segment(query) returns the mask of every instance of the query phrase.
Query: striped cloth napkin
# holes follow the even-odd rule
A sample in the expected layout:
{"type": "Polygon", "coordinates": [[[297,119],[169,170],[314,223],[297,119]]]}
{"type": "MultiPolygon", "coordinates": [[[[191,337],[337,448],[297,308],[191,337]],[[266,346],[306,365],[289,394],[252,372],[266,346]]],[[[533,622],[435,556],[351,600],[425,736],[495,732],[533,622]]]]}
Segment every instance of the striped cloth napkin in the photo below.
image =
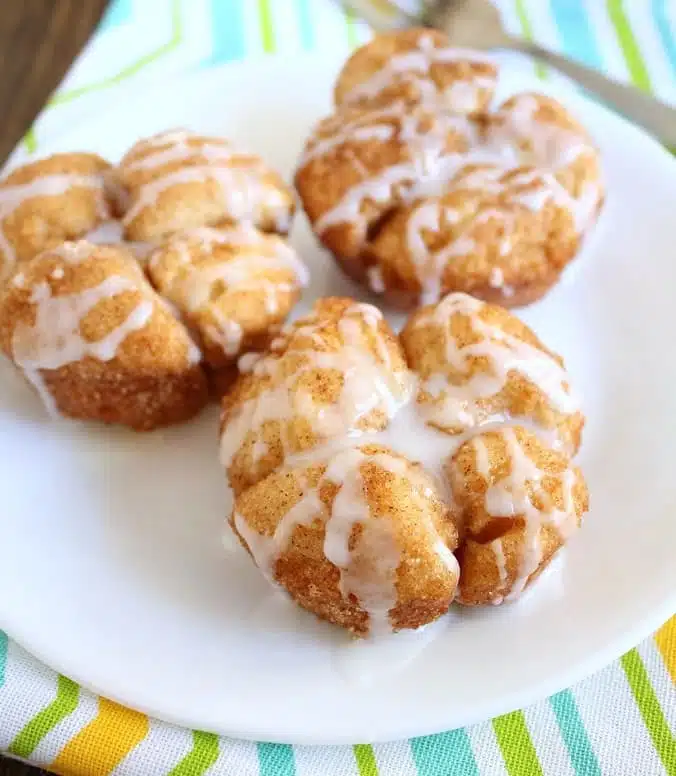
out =
{"type": "MultiPolygon", "coordinates": [[[[499,776],[676,776],[676,617],[660,631],[595,676],[536,705],[465,729],[383,745],[342,747],[296,747],[241,741],[174,727],[95,696],[42,665],[0,631],[0,751],[70,776],[197,776],[207,773],[222,776],[499,776]]],[[[115,0],[87,48],[23,142],[27,150],[40,152],[42,144],[82,116],[106,107],[118,88],[248,57],[283,55],[316,48],[341,50],[345,54],[370,36],[369,29],[329,0],[115,0]]],[[[506,24],[511,29],[676,103],[676,1],[660,0],[500,0],[506,24]]],[[[363,0],[379,7],[388,14],[387,0],[363,0]]],[[[410,7],[416,0],[395,0],[410,7]]]]}

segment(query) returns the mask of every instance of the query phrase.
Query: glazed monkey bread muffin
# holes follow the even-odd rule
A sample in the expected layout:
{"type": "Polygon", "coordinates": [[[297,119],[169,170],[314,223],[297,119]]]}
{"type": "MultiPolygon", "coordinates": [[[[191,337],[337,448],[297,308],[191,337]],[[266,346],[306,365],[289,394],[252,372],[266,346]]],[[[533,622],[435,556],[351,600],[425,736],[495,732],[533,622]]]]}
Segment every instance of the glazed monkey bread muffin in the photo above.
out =
{"type": "Polygon", "coordinates": [[[0,284],[8,277],[17,262],[31,258],[42,251],[56,246],[65,241],[79,238],[111,218],[112,214],[105,188],[105,177],[111,166],[104,160],[94,154],[80,153],[63,153],[30,163],[16,169],[0,182],[0,284]]]}
{"type": "Polygon", "coordinates": [[[398,340],[375,307],[345,299],[321,299],[308,316],[285,328],[267,353],[253,356],[223,403],[221,459],[236,498],[229,524],[266,578],[310,611],[359,635],[421,626],[441,616],[455,598],[463,604],[498,603],[516,598],[549,562],[577,526],[587,508],[587,490],[581,473],[572,463],[585,419],[574,401],[562,360],[543,346],[533,332],[507,312],[458,292],[413,314],[398,340]]]}
{"type": "Polygon", "coordinates": [[[488,108],[496,76],[495,67],[472,52],[450,48],[444,36],[424,29],[379,35],[351,57],[337,81],[335,113],[317,124],[306,144],[295,175],[296,187],[315,233],[349,275],[403,308],[434,302],[450,291],[461,291],[510,307],[538,300],[557,281],[566,265],[572,260],[599,212],[604,197],[598,151],[586,132],[561,104],[541,94],[517,94],[495,109],[488,108]]]}
{"type": "Polygon", "coordinates": [[[139,141],[127,152],[114,172],[113,185],[127,239],[135,241],[156,241],[173,233],[204,226],[215,226],[245,221],[264,231],[286,234],[289,230],[295,206],[293,195],[277,173],[267,167],[259,157],[238,152],[225,140],[179,129],[165,132],[139,141]]]}
{"type": "Polygon", "coordinates": [[[66,416],[124,424],[141,431],[189,419],[208,401],[207,381],[199,364],[200,355],[184,327],[151,288],[133,255],[124,246],[96,246],[83,241],[63,244],[24,263],[0,293],[0,347],[38,391],[47,407],[66,416]]]}
{"type": "MultiPolygon", "coordinates": [[[[62,154],[18,168],[0,184],[0,247],[4,280],[9,288],[0,311],[0,325],[6,332],[5,350],[39,390],[49,409],[73,417],[122,423],[144,430],[191,417],[204,403],[205,374],[196,362],[201,360],[213,389],[220,395],[237,374],[236,361],[242,351],[264,348],[295,305],[307,280],[307,270],[285,239],[295,207],[291,190],[257,157],[235,151],[227,141],[174,129],[137,142],[116,168],[92,154],[62,154]],[[132,269],[141,293],[151,294],[166,326],[139,325],[151,346],[136,376],[136,363],[127,359],[127,350],[143,339],[139,331],[132,336],[120,320],[106,319],[118,334],[105,333],[119,345],[120,353],[99,358],[100,348],[73,344],[79,336],[88,337],[68,313],[70,303],[92,322],[105,304],[85,309],[67,285],[72,280],[78,292],[99,279],[92,264],[102,259],[101,272],[115,271],[114,263],[134,261],[128,249],[133,249],[159,296],[153,295],[137,263],[132,269]],[[97,242],[115,215],[121,218],[122,234],[130,241],[111,253],[84,242],[63,242],[83,235],[97,242]],[[16,332],[14,315],[19,308],[36,319],[32,354],[15,347],[16,332]],[[46,355],[57,309],[74,326],[67,349],[46,355]],[[30,291],[24,291],[33,280],[66,295],[70,301],[44,303],[32,312],[30,291]],[[172,341],[178,337],[189,347],[191,360],[184,384],[174,384],[187,367],[178,361],[172,341]],[[38,274],[45,261],[23,267],[50,247],[49,268],[58,274],[48,280],[38,274]],[[120,390],[101,391],[111,381],[120,390]],[[135,408],[130,393],[140,390],[135,408]],[[191,386],[192,396],[180,394],[191,386]],[[169,350],[161,354],[163,340],[169,350]],[[119,354],[125,368],[118,369],[119,354]],[[145,246],[141,257],[138,242],[145,246]]],[[[117,288],[121,282],[112,280],[104,288],[117,288]]]]}
{"type": "Polygon", "coordinates": [[[243,224],[219,229],[205,227],[173,235],[151,253],[147,266],[148,275],[155,288],[174,305],[199,342],[207,364],[216,369],[232,364],[240,352],[261,349],[277,331],[299,298],[301,287],[307,283],[307,271],[290,245],[279,236],[261,232],[249,224],[243,224]]]}

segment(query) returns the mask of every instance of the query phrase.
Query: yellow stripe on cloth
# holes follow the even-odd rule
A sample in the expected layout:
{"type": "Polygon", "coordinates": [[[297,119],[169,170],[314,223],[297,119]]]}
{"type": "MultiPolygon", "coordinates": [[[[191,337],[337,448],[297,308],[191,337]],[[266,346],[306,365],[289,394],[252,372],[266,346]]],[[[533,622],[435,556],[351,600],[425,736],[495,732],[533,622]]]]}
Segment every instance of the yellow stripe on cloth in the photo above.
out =
{"type": "Polygon", "coordinates": [[[667,668],[674,682],[676,683],[676,616],[673,616],[655,635],[655,641],[667,668]]]}
{"type": "Polygon", "coordinates": [[[61,776],[107,776],[147,735],[149,728],[149,720],[147,716],[125,708],[104,698],[100,698],[98,715],[66,745],[48,768],[61,776]]]}

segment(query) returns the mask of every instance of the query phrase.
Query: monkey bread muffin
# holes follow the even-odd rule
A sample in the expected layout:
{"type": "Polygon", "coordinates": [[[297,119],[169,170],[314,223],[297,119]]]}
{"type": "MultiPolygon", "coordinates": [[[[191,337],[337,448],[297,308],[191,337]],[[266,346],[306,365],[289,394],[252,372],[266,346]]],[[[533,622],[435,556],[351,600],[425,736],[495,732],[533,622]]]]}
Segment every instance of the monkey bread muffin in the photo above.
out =
{"type": "Polygon", "coordinates": [[[148,275],[155,288],[174,305],[199,342],[206,362],[215,369],[231,364],[244,351],[261,350],[275,334],[298,300],[302,286],[307,282],[307,271],[290,245],[278,235],[264,233],[246,223],[220,229],[204,227],[172,235],[150,254],[147,265],[148,275]]]}
{"type": "Polygon", "coordinates": [[[0,283],[10,274],[17,262],[30,258],[65,241],[78,239],[110,218],[112,213],[105,189],[105,175],[112,167],[103,159],[93,154],[81,153],[62,153],[29,163],[13,171],[0,182],[0,283]]]}
{"type": "Polygon", "coordinates": [[[505,310],[458,292],[413,314],[398,339],[375,307],[344,298],[320,299],[309,315],[285,327],[266,352],[246,358],[245,369],[222,402],[221,459],[236,500],[229,523],[267,580],[314,614],[360,635],[416,628],[440,617],[454,600],[469,605],[513,601],[550,562],[578,525],[588,505],[585,479],[571,461],[579,446],[584,419],[573,396],[562,360],[541,343],[531,330],[505,310]]]}
{"type": "Polygon", "coordinates": [[[495,67],[475,53],[450,48],[443,35],[426,30],[409,30],[378,36],[351,57],[337,80],[335,113],[318,123],[308,139],[295,174],[296,187],[314,231],[347,274],[395,304],[407,308],[437,301],[449,291],[462,291],[505,306],[523,305],[539,299],[556,283],[596,219],[604,198],[598,150],[583,127],[555,99],[534,93],[519,93],[495,108],[489,106],[496,78],[495,67]]]}
{"type": "Polygon", "coordinates": [[[308,279],[305,267],[285,238],[295,207],[292,192],[259,157],[238,152],[227,141],[182,130],[172,130],[138,141],[115,168],[94,154],[60,154],[19,167],[0,182],[0,288],[8,286],[0,312],[0,326],[5,332],[5,351],[40,392],[50,410],[74,417],[120,423],[143,430],[189,418],[205,403],[205,379],[219,396],[234,381],[241,352],[265,348],[291,311],[308,279]],[[111,351],[89,342],[76,317],[79,310],[89,324],[102,315],[103,341],[117,344],[111,351]],[[135,298],[141,310],[155,310],[147,322],[138,310],[126,321],[121,300],[135,298]],[[25,315],[35,329],[30,336],[17,323],[25,315]],[[114,303],[122,318],[104,312],[114,303]],[[179,356],[180,346],[189,354],[189,363],[179,356]],[[51,342],[52,332],[68,342],[51,342]],[[56,275],[41,276],[44,266],[56,275]],[[69,332],[60,331],[61,316],[69,332]],[[110,270],[116,279],[101,277],[110,270]],[[139,331],[127,328],[139,321],[139,331]],[[97,248],[93,243],[117,247],[97,248]]]}
{"type": "Polygon", "coordinates": [[[0,347],[37,390],[49,410],[74,418],[127,425],[140,431],[189,419],[205,405],[208,395],[206,378],[200,364],[200,354],[186,330],[151,287],[132,254],[122,246],[98,246],[82,241],[65,243],[24,263],[0,293],[0,347]]]}
{"type": "Polygon", "coordinates": [[[263,231],[287,234],[295,208],[293,196],[278,174],[266,166],[258,156],[237,152],[227,140],[201,135],[181,129],[164,132],[138,142],[127,152],[114,172],[114,189],[127,240],[155,242],[173,233],[204,226],[215,226],[247,221],[263,231]]]}

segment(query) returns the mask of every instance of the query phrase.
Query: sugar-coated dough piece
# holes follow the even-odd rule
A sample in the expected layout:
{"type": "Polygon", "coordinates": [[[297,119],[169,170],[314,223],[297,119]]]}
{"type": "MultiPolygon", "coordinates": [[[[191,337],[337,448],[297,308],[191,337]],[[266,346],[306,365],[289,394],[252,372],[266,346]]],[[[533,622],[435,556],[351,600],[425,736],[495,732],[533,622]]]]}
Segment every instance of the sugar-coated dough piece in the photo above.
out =
{"type": "Polygon", "coordinates": [[[481,433],[464,443],[448,465],[448,473],[454,494],[456,515],[461,535],[461,543],[457,554],[460,566],[459,602],[468,605],[492,603],[497,604],[515,599],[548,564],[580,524],[583,515],[588,509],[588,490],[581,471],[573,465],[567,455],[546,446],[534,435],[520,426],[481,433]]]}
{"type": "Polygon", "coordinates": [[[257,156],[239,152],[225,140],[178,129],[165,132],[140,141],[125,155],[115,173],[116,195],[127,239],[139,241],[157,241],[170,234],[189,229],[243,221],[249,222],[266,232],[288,233],[295,205],[292,193],[279,176],[257,156]]]}
{"type": "Polygon", "coordinates": [[[340,451],[323,462],[304,467],[286,468],[267,477],[238,497],[230,523],[268,580],[283,587],[298,604],[327,620],[359,634],[375,635],[405,628],[415,628],[432,621],[445,613],[454,597],[458,579],[458,564],[452,553],[457,543],[456,529],[432,482],[418,467],[384,447],[366,445],[340,451]]]}
{"type": "Polygon", "coordinates": [[[257,482],[293,456],[362,431],[372,431],[384,428],[401,403],[407,399],[410,388],[410,376],[399,344],[379,311],[372,306],[341,298],[327,298],[317,302],[311,313],[285,328],[266,354],[240,366],[251,370],[241,375],[223,401],[221,455],[232,489],[238,494],[257,482]]]}
{"type": "Polygon", "coordinates": [[[400,99],[410,102],[438,100],[456,113],[469,113],[485,109],[492,95],[497,81],[497,68],[487,56],[478,52],[450,47],[445,34],[435,31],[412,28],[404,31],[382,33],[353,53],[340,73],[334,92],[336,105],[382,102],[400,99]]]}
{"type": "MultiPolygon", "coordinates": [[[[461,291],[510,307],[529,303],[546,294],[578,252],[602,207],[604,192],[598,150],[583,127],[556,100],[539,94],[519,93],[495,109],[465,115],[430,97],[411,102],[394,94],[374,100],[341,101],[334,114],[318,123],[308,139],[294,177],[304,208],[318,238],[330,250],[346,273],[390,302],[406,308],[436,302],[448,292],[461,291]]],[[[392,41],[403,35],[408,46],[411,36],[421,32],[392,33],[392,41]]],[[[397,67],[381,70],[397,82],[397,67]]]]}
{"type": "Polygon", "coordinates": [[[262,349],[277,332],[300,296],[300,289],[307,281],[307,271],[291,246],[279,236],[263,233],[246,223],[219,229],[205,227],[171,236],[148,256],[147,270],[154,287],[174,305],[190,328],[198,337],[206,360],[212,367],[219,368],[233,363],[242,352],[262,349]]]}
{"type": "Polygon", "coordinates": [[[0,282],[10,274],[16,263],[29,259],[42,251],[56,246],[64,241],[80,238],[110,218],[111,211],[105,192],[105,179],[111,165],[97,155],[86,153],[60,153],[16,168],[0,182],[0,282]]]}
{"type": "Polygon", "coordinates": [[[150,286],[132,254],[123,247],[99,246],[84,241],[68,242],[21,264],[0,293],[0,346],[38,392],[49,411],[74,418],[126,425],[141,431],[190,419],[204,406],[208,397],[206,378],[200,366],[200,354],[186,330],[150,286]]]}
{"type": "Polygon", "coordinates": [[[421,626],[439,616],[452,600],[457,570],[447,554],[455,550],[460,568],[461,604],[484,604],[515,600],[563,545],[587,509],[587,491],[581,472],[572,464],[584,423],[560,357],[546,348],[528,327],[507,311],[458,292],[412,314],[398,341],[375,307],[340,298],[319,299],[310,315],[285,328],[266,353],[243,357],[243,373],[223,400],[221,458],[236,499],[230,523],[268,581],[286,590],[301,606],[360,635],[421,626]]]}
{"type": "Polygon", "coordinates": [[[430,424],[452,435],[461,435],[491,423],[511,421],[532,426],[555,447],[574,453],[579,447],[584,420],[561,358],[546,348],[524,323],[504,309],[463,294],[450,294],[438,304],[422,308],[411,315],[400,336],[410,366],[418,375],[418,401],[420,415],[430,424]]]}

